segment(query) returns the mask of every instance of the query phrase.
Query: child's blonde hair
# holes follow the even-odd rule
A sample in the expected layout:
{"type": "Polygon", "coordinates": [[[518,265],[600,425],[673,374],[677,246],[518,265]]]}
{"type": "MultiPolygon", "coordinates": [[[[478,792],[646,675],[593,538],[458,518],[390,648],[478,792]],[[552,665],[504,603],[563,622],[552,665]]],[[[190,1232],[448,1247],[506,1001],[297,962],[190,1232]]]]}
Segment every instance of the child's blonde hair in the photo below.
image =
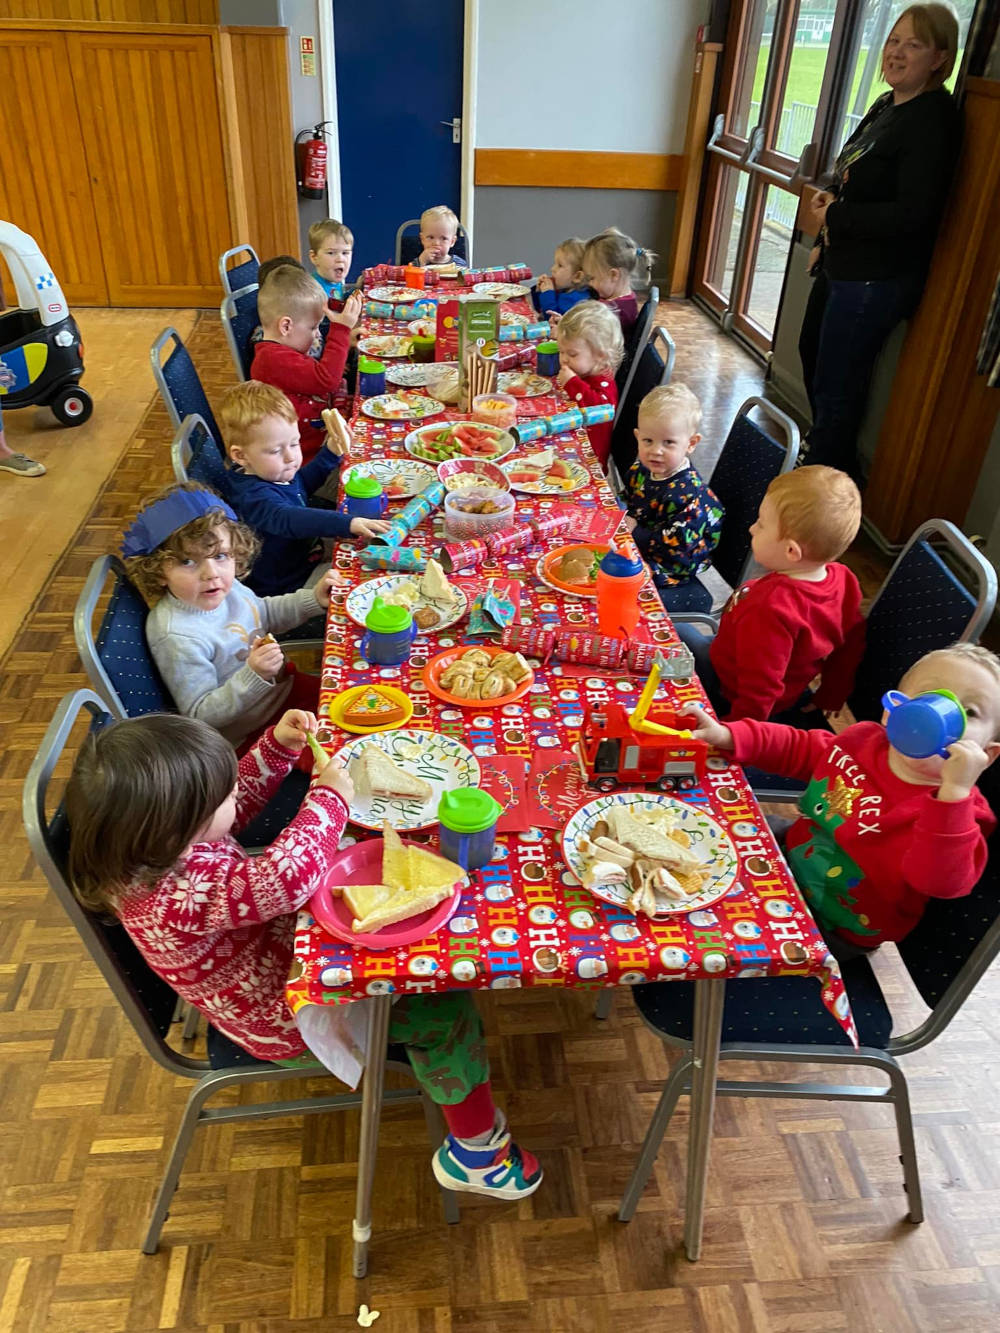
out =
{"type": "Polygon", "coordinates": [[[420,217],[420,229],[424,230],[428,224],[437,221],[447,224],[450,228],[453,235],[457,236],[459,224],[459,219],[452,209],[445,205],[437,205],[424,210],[420,217]]]}
{"type": "Polygon", "coordinates": [[[981,645],[960,640],[944,648],[933,650],[920,658],[907,670],[900,682],[900,690],[904,687],[907,680],[917,668],[932,660],[943,658],[961,658],[975,663],[987,670],[993,678],[996,685],[1000,688],[1000,658],[995,653],[981,645]]]}
{"type": "Polygon", "coordinates": [[[327,305],[325,295],[317,280],[300,268],[295,268],[290,265],[281,265],[269,274],[266,282],[258,291],[258,317],[263,327],[271,326],[279,319],[287,316],[296,319],[312,319],[318,324],[326,311],[327,305]]]}
{"type": "Polygon", "coordinates": [[[652,267],[657,255],[653,252],[640,246],[616,227],[609,227],[586,242],[583,267],[591,255],[602,269],[620,269],[628,275],[633,285],[637,284],[644,288],[650,285],[652,277],[652,267]]]}
{"type": "Polygon", "coordinates": [[[555,248],[555,255],[562,254],[575,272],[582,272],[586,242],[581,238],[573,236],[559,243],[555,248]]]}
{"type": "Polygon", "coordinates": [[[251,380],[237,384],[226,391],[220,404],[219,419],[227,449],[231,453],[232,446],[245,447],[250,431],[268,417],[277,417],[289,423],[296,423],[298,419],[294,406],[281,390],[272,385],[257,381],[251,380]]]}
{"type": "Polygon", "coordinates": [[[613,375],[620,365],[624,355],[624,343],[620,320],[613,310],[599,301],[587,300],[576,304],[561,318],[557,326],[557,339],[561,342],[567,338],[581,339],[589,346],[599,360],[600,368],[613,375]]]}
{"type": "Polygon", "coordinates": [[[344,222],[331,218],[327,218],[312,224],[308,230],[308,241],[310,253],[317,253],[323,241],[330,237],[340,240],[353,249],[354,241],[353,234],[344,222]]]}
{"type": "Polygon", "coordinates": [[[638,419],[656,419],[671,414],[683,415],[686,421],[686,432],[689,437],[698,434],[702,417],[702,409],[699,400],[687,385],[680,383],[673,383],[652,389],[641,401],[638,410],[638,419]]]}
{"type": "Polygon", "coordinates": [[[771,501],[777,517],[780,539],[796,541],[807,559],[820,562],[837,559],[857,536],[861,519],[861,498],[856,484],[846,473],[823,465],[809,465],[780,475],[771,482],[764,497],[771,501]]]}
{"type": "Polygon", "coordinates": [[[237,780],[237,760],[232,746],[212,727],[198,719],[168,714],[153,714],[119,721],[86,736],[77,758],[65,792],[65,809],[70,832],[69,875],[76,898],[92,912],[115,911],[123,891],[136,882],[150,886],[166,874],[231,793],[237,780]]]}
{"type": "MultiPolygon", "coordinates": [[[[219,508],[195,518],[169,535],[155,550],[148,554],[126,557],[124,563],[128,576],[149,605],[153,605],[166,595],[164,570],[170,565],[195,556],[213,556],[219,551],[218,529],[223,529],[229,538],[238,579],[249,571],[260,548],[259,540],[248,526],[227,516],[219,499],[219,508]]],[[[195,482],[185,482],[163,489],[141,505],[138,514],[178,491],[199,492],[218,498],[212,489],[195,482]]]]}

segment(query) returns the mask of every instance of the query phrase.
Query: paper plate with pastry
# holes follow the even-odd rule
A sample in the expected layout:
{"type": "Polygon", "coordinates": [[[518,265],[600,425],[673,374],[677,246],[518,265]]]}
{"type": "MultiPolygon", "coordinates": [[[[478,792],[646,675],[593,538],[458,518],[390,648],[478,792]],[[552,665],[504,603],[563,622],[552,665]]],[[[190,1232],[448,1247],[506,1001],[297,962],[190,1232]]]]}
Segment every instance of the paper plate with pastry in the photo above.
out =
{"type": "Polygon", "coordinates": [[[391,575],[375,577],[355,586],[344,601],[347,616],[359,627],[364,628],[366,619],[376,597],[381,597],[387,604],[404,606],[411,611],[419,634],[441,631],[457,623],[468,612],[468,600],[464,591],[449,582],[438,561],[430,558],[424,571],[413,575],[391,575]]]}
{"type": "Polygon", "coordinates": [[[513,489],[529,494],[540,495],[559,495],[574,492],[589,484],[592,479],[586,468],[580,462],[559,457],[551,447],[535,453],[509,461],[501,467],[513,489]]]}
{"type": "Polygon", "coordinates": [[[528,296],[530,288],[519,284],[506,282],[482,282],[473,284],[472,290],[476,295],[488,297],[500,301],[514,300],[528,296]]]}
{"type": "MultiPolygon", "coordinates": [[[[441,371],[451,363],[423,363],[417,364],[397,363],[386,368],[386,379],[388,383],[402,387],[425,387],[441,377],[441,371]]],[[[453,367],[457,377],[457,366],[453,367]]]]}
{"type": "Polygon", "coordinates": [[[478,785],[481,773],[479,762],[467,747],[451,737],[413,729],[399,729],[375,733],[350,742],[337,753],[347,765],[355,787],[355,795],[350,807],[350,821],[364,828],[378,829],[388,819],[398,830],[412,830],[430,827],[436,823],[439,799],[445,791],[478,785]]]}
{"type": "Polygon", "coordinates": [[[608,552],[608,545],[582,544],[560,546],[539,559],[536,568],[537,575],[543,583],[556,590],[572,596],[596,598],[596,583],[598,568],[601,560],[608,552]]]}
{"type": "Polygon", "coordinates": [[[738,858],[726,831],[703,809],[669,796],[645,792],[615,792],[599,797],[577,810],[567,822],[562,839],[563,858],[572,872],[595,897],[639,916],[662,917],[702,909],[726,896],[738,878],[738,858]]]}
{"type": "Polygon", "coordinates": [[[326,715],[332,724],[352,733],[364,734],[393,729],[405,724],[413,715],[413,704],[406,694],[394,687],[381,684],[365,684],[340,692],[330,703],[326,715]]]}
{"type": "Polygon", "coordinates": [[[442,413],[445,405],[426,395],[405,390],[400,390],[395,393],[387,393],[364,400],[361,406],[363,414],[377,420],[400,421],[417,420],[442,413]]]}
{"type": "Polygon", "coordinates": [[[529,691],[536,673],[523,657],[497,645],[485,645],[473,647],[463,646],[446,650],[431,658],[422,672],[423,681],[434,696],[447,703],[466,708],[490,708],[515,702],[529,691]]]}
{"type": "Polygon", "coordinates": [[[342,849],[332,859],[324,882],[310,900],[310,909],[317,923],[334,938],[372,949],[394,949],[421,941],[445,924],[455,912],[467,876],[461,867],[423,847],[402,841],[394,828],[385,823],[382,838],[368,839],[342,849]]]}
{"type": "Polygon", "coordinates": [[[406,358],[412,350],[412,337],[403,335],[389,334],[379,334],[360,338],[358,344],[359,350],[366,355],[376,358],[406,358]]]}
{"type": "Polygon", "coordinates": [[[380,484],[389,502],[405,500],[413,497],[435,481],[436,473],[433,467],[412,458],[396,458],[353,463],[349,471],[356,476],[374,477],[380,484]]]}

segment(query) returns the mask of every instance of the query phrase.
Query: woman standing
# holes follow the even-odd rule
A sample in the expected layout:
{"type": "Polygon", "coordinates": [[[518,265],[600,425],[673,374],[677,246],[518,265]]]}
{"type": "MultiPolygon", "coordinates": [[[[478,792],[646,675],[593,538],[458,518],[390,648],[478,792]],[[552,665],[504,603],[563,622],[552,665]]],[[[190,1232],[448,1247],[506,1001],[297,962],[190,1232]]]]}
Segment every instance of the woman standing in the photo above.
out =
{"type": "Polygon", "coordinates": [[[800,461],[837,467],[858,478],[857,437],[864,416],[873,368],[894,325],[913,313],[919,301],[958,152],[960,136],[958,113],[952,96],[943,86],[957,59],[958,25],[953,11],[945,4],[917,4],[905,9],[890,32],[882,52],[882,75],[890,90],[876,100],[838,155],[830,187],[816,194],[811,207],[819,237],[811,270],[816,275],[800,331],[799,350],[814,422],[800,461]]]}

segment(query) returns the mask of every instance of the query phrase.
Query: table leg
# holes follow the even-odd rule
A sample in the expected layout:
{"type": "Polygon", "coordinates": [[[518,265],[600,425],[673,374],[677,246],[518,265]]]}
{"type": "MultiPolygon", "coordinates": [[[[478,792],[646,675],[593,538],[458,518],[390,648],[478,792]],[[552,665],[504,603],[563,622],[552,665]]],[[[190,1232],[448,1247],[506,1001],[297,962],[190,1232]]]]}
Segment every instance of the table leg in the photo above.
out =
{"type": "Polygon", "coordinates": [[[357,1175],[355,1216],[352,1225],[353,1249],[353,1274],[355,1278],[365,1277],[367,1270],[367,1254],[371,1231],[371,1203],[385,1071],[386,1056],[391,1006],[391,995],[371,997],[368,1028],[367,1057],[363,1078],[359,1153],[357,1175]]]}
{"type": "Polygon", "coordinates": [[[685,1249],[688,1259],[694,1261],[700,1257],[704,1206],[709,1161],[726,983],[721,979],[702,979],[695,982],[693,1028],[693,1064],[691,1093],[684,1236],[685,1249]]]}

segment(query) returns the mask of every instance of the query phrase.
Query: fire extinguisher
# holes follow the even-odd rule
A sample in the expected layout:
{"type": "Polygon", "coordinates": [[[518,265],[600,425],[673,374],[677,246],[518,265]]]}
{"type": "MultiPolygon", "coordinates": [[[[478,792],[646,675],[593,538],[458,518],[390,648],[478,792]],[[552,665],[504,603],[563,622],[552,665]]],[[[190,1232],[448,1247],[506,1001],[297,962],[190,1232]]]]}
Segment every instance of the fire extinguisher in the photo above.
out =
{"type": "Polygon", "coordinates": [[[303,130],[296,136],[295,151],[298,194],[304,198],[311,199],[320,199],[324,197],[326,186],[326,167],[328,152],[324,127],[331,123],[325,121],[316,124],[313,130],[303,130]]]}

